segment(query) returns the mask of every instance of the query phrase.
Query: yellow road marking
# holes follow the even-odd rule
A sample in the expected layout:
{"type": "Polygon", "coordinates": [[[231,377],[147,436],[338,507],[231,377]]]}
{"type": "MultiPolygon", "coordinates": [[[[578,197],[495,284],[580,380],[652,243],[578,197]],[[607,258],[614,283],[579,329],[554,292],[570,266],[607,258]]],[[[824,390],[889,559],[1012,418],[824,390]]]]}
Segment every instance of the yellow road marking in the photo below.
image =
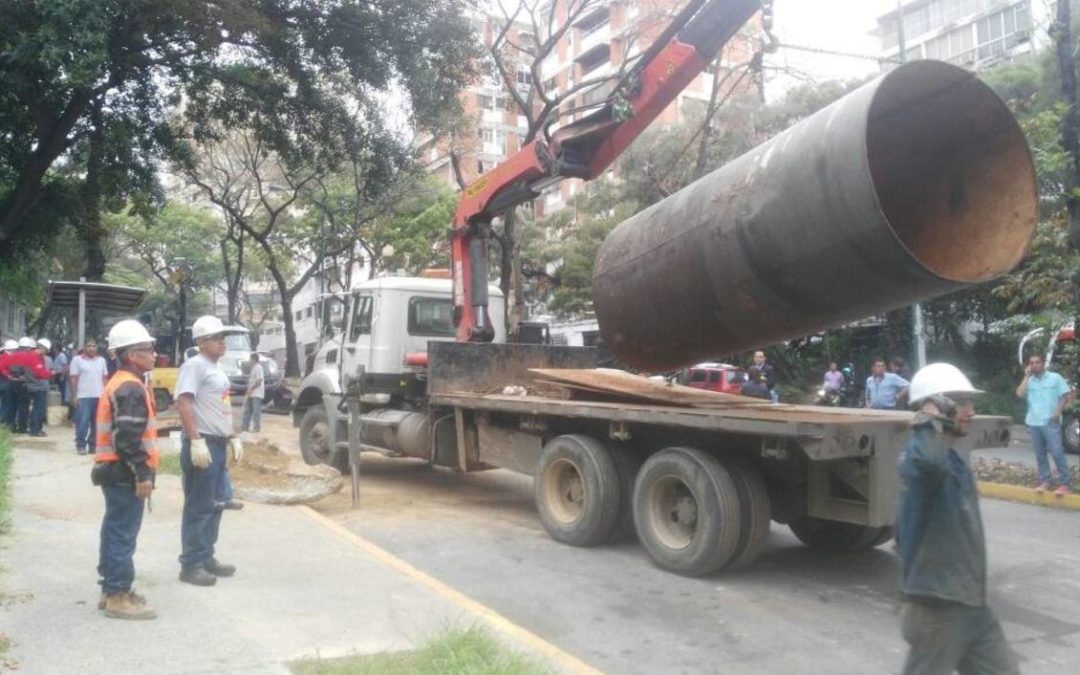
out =
{"type": "Polygon", "coordinates": [[[602,672],[590,666],[581,660],[515,623],[497,612],[467,596],[367,540],[308,506],[304,505],[299,507],[303,513],[348,544],[434,592],[438,595],[480,618],[495,630],[522,644],[531,650],[541,654],[566,672],[584,675],[598,675],[602,672]]]}

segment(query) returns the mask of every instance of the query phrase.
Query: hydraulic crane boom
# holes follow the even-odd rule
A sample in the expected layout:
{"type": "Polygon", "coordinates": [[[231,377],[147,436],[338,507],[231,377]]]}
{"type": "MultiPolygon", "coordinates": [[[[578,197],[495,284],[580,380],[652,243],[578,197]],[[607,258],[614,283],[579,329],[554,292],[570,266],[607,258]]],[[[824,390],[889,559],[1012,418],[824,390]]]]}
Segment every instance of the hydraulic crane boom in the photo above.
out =
{"type": "Polygon", "coordinates": [[[457,341],[491,341],[495,333],[488,314],[487,249],[491,220],[498,214],[538,196],[541,190],[569,176],[589,180],[601,174],[713,59],[720,50],[762,6],[761,0],[692,0],[620,80],[602,108],[558,130],[549,141],[536,139],[464,189],[455,214],[451,246],[454,313],[457,341]]]}

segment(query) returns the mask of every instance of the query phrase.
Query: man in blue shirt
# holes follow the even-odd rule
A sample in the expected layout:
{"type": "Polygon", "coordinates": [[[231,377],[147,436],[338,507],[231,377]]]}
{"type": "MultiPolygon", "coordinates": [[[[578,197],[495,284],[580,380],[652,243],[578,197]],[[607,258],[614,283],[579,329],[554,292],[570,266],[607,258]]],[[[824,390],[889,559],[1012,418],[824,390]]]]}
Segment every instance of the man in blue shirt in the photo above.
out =
{"type": "Polygon", "coordinates": [[[974,414],[973,395],[980,393],[960,371],[950,364],[937,363],[924,366],[911,380],[910,397],[918,412],[912,422],[912,435],[903,450],[899,467],[902,489],[896,528],[897,547],[900,558],[901,592],[904,603],[901,634],[911,647],[903,671],[906,675],[959,672],[1010,675],[1019,673],[1017,662],[997,619],[987,604],[987,556],[975,478],[965,459],[953,448],[956,439],[969,433],[974,414]]]}
{"type": "Polygon", "coordinates": [[[909,385],[907,380],[894,373],[886,372],[885,361],[879,358],[873,362],[872,375],[867,379],[865,391],[865,403],[867,408],[894,410],[900,408],[900,401],[909,385]]]}
{"type": "Polygon", "coordinates": [[[1073,397],[1071,386],[1057,373],[1046,370],[1044,357],[1036,354],[1031,356],[1022,381],[1016,390],[1016,395],[1027,402],[1026,423],[1034,446],[1038,469],[1038,485],[1035,491],[1044,492],[1050,488],[1051,473],[1047,456],[1048,452],[1053,458],[1057,468],[1060,484],[1054,494],[1063,496],[1071,491],[1071,479],[1062,441],[1061,424],[1062,411],[1073,397]]]}

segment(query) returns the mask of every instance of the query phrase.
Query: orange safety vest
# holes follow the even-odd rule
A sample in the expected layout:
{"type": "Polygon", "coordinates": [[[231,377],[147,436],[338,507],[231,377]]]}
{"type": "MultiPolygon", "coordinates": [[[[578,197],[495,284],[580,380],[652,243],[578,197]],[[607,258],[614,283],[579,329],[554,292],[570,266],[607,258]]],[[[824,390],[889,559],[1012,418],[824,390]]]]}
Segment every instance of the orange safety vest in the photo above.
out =
{"type": "Polygon", "coordinates": [[[146,400],[148,415],[142,437],[142,446],[148,453],[148,465],[152,470],[158,467],[160,455],[157,442],[157,433],[156,412],[153,399],[141,378],[125,370],[118,370],[107,382],[98,404],[96,418],[97,427],[95,457],[95,462],[115,462],[120,460],[113,445],[112,437],[116,391],[124,384],[135,383],[141,386],[146,400]]]}

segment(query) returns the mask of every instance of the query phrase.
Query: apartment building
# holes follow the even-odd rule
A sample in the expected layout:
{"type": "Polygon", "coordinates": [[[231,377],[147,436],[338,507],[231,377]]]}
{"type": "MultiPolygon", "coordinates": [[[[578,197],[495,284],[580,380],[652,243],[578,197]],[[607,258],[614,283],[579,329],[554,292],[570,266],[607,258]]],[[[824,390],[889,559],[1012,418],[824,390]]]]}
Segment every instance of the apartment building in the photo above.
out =
{"type": "MultiPolygon", "coordinates": [[[[459,96],[466,118],[471,122],[465,129],[447,138],[433,138],[429,135],[421,135],[415,143],[420,151],[420,158],[427,172],[438,177],[455,189],[460,188],[451,161],[451,151],[457,154],[462,179],[466,185],[519,150],[528,129],[526,118],[521,113],[497,72],[485,72],[461,92],[459,96]]],[[[506,21],[501,15],[480,14],[471,19],[474,31],[487,49],[493,44],[506,21]]],[[[534,42],[530,24],[515,22],[508,29],[506,40],[516,45],[530,45],[534,42]]],[[[516,85],[525,93],[531,84],[531,74],[525,66],[515,70],[516,85]]]]}
{"type": "MultiPolygon", "coordinates": [[[[580,13],[581,0],[552,0],[536,9],[541,42],[553,28],[571,25],[539,68],[546,95],[563,97],[559,120],[549,128],[553,130],[596,109],[611,94],[621,68],[649,46],[685,5],[685,0],[591,0],[580,13]]],[[[527,131],[527,124],[500,78],[493,74],[481,78],[461,92],[462,102],[468,117],[477,121],[474,128],[447,140],[420,139],[421,155],[427,170],[457,188],[449,157],[451,149],[457,152],[466,184],[518,150],[527,131]]],[[[715,79],[724,97],[733,89],[752,91],[753,78],[728,76],[743,70],[754,52],[761,30],[753,21],[706,71],[697,77],[653,124],[673,125],[707,106],[715,79]]],[[[548,190],[534,205],[539,217],[560,210],[581,188],[580,180],[566,180],[548,190]]],[[[506,21],[500,16],[488,15],[474,19],[476,33],[489,47],[506,21]]],[[[521,20],[508,28],[508,40],[528,50],[535,46],[533,22],[521,20]]],[[[514,82],[524,94],[533,86],[530,53],[519,52],[514,82]]]]}
{"type": "Polygon", "coordinates": [[[1042,0],[905,0],[898,8],[879,16],[876,33],[881,40],[883,57],[888,60],[882,67],[891,67],[900,60],[901,23],[898,19],[902,16],[904,52],[906,60],[937,59],[976,70],[989,68],[1004,62],[1027,58],[1047,40],[1046,29],[1054,11],[1052,5],[1042,0]]]}

